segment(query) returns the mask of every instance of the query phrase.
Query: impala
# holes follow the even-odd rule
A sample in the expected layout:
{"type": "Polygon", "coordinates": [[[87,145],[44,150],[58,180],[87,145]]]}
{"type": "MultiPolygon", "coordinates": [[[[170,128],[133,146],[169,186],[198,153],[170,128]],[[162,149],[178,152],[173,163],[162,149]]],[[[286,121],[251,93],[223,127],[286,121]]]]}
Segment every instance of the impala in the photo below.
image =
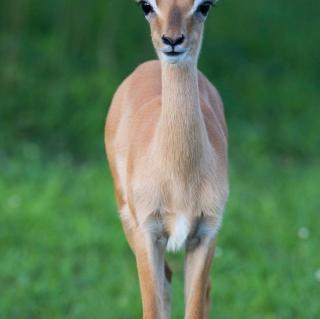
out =
{"type": "Polygon", "coordinates": [[[204,24],[210,9],[214,6],[216,1],[197,0],[147,0],[137,2],[150,25],[153,45],[160,60],[143,63],[120,85],[113,99],[106,122],[105,139],[107,154],[115,186],[117,203],[125,235],[136,259],[142,300],[144,319],[170,319],[170,291],[171,271],[165,260],[165,252],[185,249],[185,319],[201,319],[208,318],[210,299],[210,268],[214,254],[216,237],[221,221],[228,194],[227,132],[222,101],[217,91],[204,75],[197,70],[197,62],[201,46],[204,24]]]}

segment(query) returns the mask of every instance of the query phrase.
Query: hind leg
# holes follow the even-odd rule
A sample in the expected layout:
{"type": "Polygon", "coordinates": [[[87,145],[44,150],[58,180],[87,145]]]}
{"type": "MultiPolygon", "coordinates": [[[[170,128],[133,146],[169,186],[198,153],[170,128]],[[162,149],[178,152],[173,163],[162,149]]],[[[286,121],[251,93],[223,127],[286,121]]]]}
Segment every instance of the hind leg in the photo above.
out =
{"type": "Polygon", "coordinates": [[[171,315],[171,286],[172,276],[172,272],[167,263],[166,261],[164,265],[165,269],[165,273],[164,288],[163,307],[163,319],[169,319],[171,315]]]}

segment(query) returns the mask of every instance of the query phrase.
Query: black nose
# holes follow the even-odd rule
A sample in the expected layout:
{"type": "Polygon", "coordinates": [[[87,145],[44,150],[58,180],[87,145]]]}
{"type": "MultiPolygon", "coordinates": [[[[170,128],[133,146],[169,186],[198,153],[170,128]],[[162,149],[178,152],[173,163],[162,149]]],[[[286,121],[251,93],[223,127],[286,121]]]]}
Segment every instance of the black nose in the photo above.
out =
{"type": "Polygon", "coordinates": [[[183,43],[185,38],[184,35],[182,35],[179,37],[174,39],[166,36],[164,35],[163,34],[162,39],[164,44],[169,45],[173,47],[174,46],[179,45],[183,43]]]}

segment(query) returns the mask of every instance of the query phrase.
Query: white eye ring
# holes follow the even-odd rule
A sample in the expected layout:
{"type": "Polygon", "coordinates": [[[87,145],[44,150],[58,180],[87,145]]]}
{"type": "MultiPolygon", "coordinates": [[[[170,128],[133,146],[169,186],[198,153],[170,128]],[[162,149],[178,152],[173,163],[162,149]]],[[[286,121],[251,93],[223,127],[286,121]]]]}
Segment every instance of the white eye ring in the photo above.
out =
{"type": "Polygon", "coordinates": [[[205,17],[207,16],[211,8],[214,4],[212,1],[205,1],[200,4],[199,5],[196,10],[195,12],[198,14],[200,14],[205,17]]]}
{"type": "Polygon", "coordinates": [[[143,11],[145,16],[147,16],[152,13],[154,13],[154,10],[151,4],[147,1],[142,0],[138,2],[138,4],[141,8],[143,11]]]}
{"type": "Polygon", "coordinates": [[[207,15],[207,13],[204,13],[204,14],[200,11],[200,7],[204,5],[206,6],[208,5],[209,7],[210,5],[209,10],[211,6],[215,6],[215,4],[219,1],[217,0],[195,0],[191,11],[190,14],[190,15],[197,14],[202,17],[206,17],[207,15]]]}
{"type": "Polygon", "coordinates": [[[146,0],[142,1],[138,1],[139,6],[141,2],[142,4],[143,2],[151,6],[154,13],[156,13],[158,15],[160,14],[157,6],[156,0],[146,0]]]}

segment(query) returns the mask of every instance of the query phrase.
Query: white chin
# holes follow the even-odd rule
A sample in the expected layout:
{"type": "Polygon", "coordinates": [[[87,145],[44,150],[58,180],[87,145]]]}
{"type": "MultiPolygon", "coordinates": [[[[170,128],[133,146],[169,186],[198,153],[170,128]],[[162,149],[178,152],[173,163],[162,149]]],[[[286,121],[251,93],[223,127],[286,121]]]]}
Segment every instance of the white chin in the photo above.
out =
{"type": "Polygon", "coordinates": [[[187,54],[185,53],[179,54],[181,55],[173,56],[169,56],[164,53],[161,52],[160,55],[160,60],[170,64],[177,64],[184,63],[188,62],[189,59],[187,54]]]}

